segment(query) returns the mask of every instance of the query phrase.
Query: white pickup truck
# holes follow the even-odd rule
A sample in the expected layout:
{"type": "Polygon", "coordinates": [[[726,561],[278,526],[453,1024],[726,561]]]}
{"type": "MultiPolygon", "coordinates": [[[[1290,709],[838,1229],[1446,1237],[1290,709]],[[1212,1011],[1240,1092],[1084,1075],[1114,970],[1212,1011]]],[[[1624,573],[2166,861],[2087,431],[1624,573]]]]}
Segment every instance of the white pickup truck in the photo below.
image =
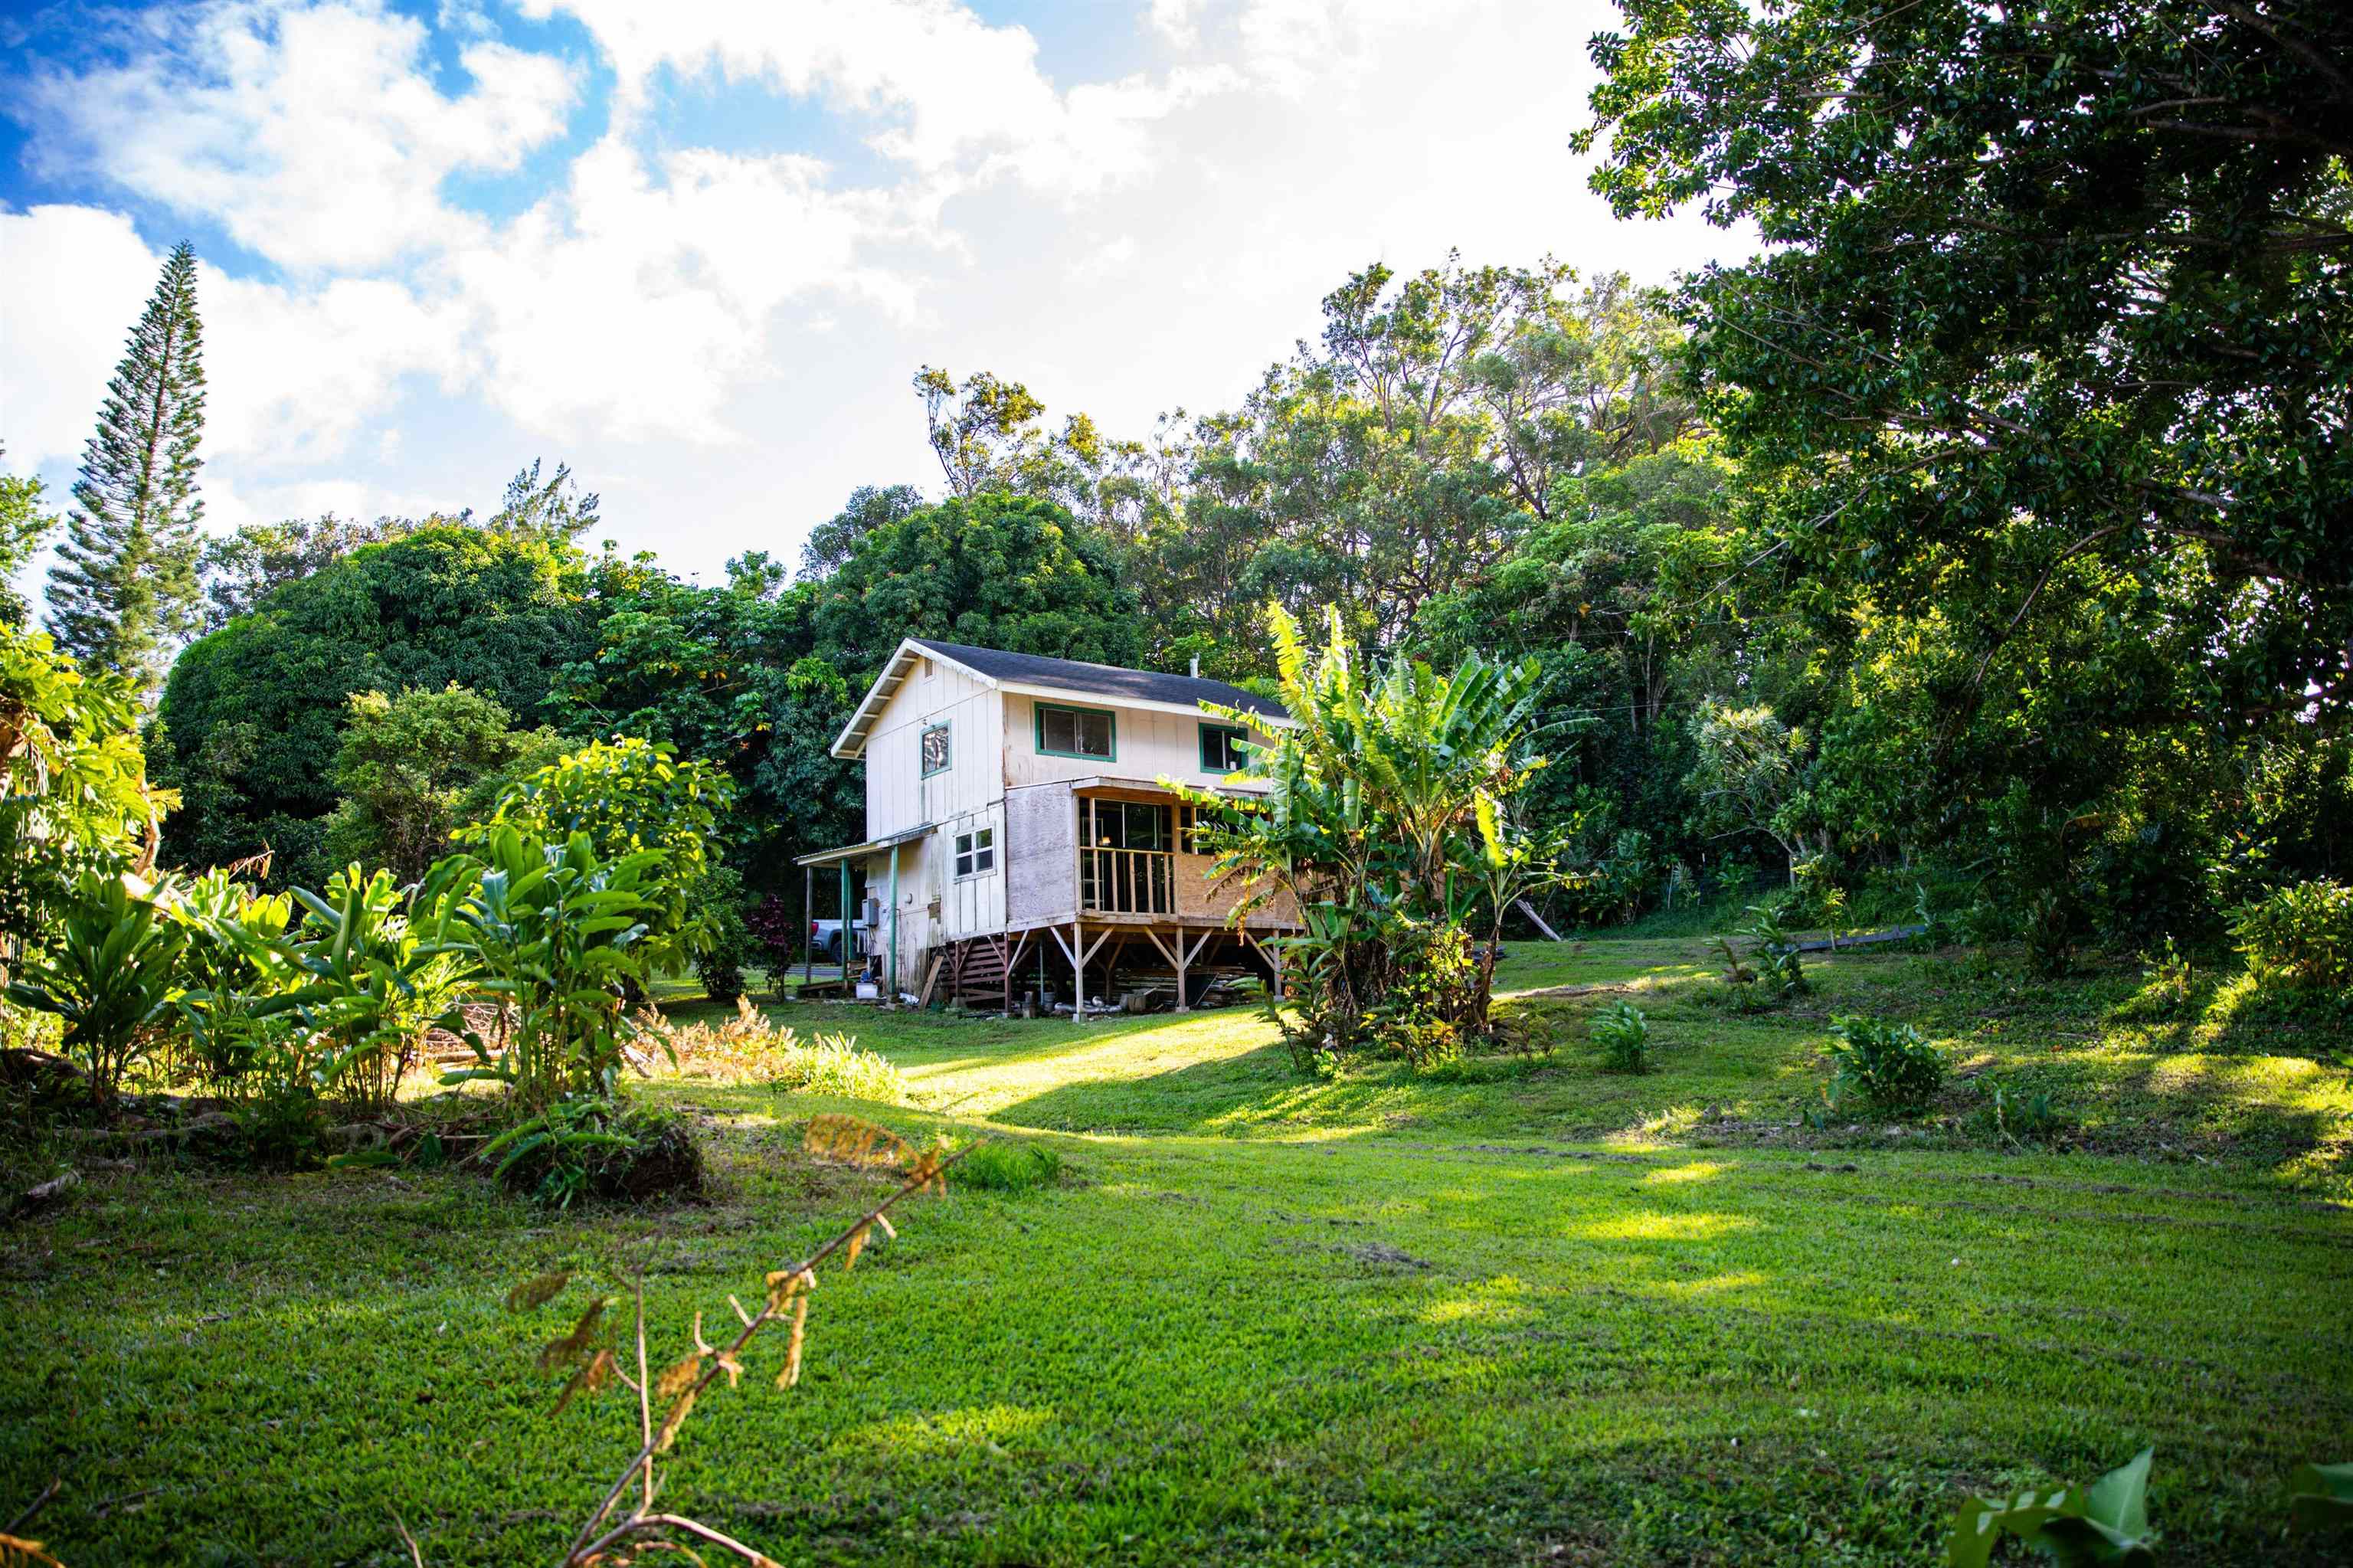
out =
{"type": "MultiPolygon", "coordinates": [[[[846,922],[839,919],[813,919],[809,921],[808,946],[815,958],[839,964],[843,959],[843,929],[846,922]]],[[[869,923],[861,917],[846,923],[853,934],[851,940],[857,948],[862,951],[864,933],[869,929],[869,923]]]]}

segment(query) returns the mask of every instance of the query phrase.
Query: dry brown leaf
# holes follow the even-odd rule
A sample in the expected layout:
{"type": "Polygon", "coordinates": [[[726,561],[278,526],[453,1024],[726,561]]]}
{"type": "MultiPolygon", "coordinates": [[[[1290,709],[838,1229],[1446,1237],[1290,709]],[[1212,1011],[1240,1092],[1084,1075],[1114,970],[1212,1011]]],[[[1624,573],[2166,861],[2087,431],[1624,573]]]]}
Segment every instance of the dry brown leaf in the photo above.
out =
{"type": "Polygon", "coordinates": [[[801,1369],[807,1304],[807,1296],[796,1299],[794,1321],[788,1343],[786,1364],[777,1379],[777,1387],[781,1389],[797,1385],[801,1369]]]}
{"type": "Polygon", "coordinates": [[[565,1287],[571,1277],[568,1272],[552,1272],[521,1282],[509,1290],[505,1298],[506,1308],[511,1312],[520,1312],[534,1308],[552,1299],[565,1287]]]}
{"type": "Polygon", "coordinates": [[[561,1393],[552,1414],[560,1414],[576,1394],[585,1393],[594,1396],[612,1383],[617,1373],[617,1362],[610,1349],[603,1349],[576,1371],[561,1393]]]}
{"type": "Polygon", "coordinates": [[[687,1390],[702,1373],[702,1356],[699,1353],[692,1353],[681,1359],[663,1371],[657,1382],[654,1393],[657,1398],[664,1400],[673,1399],[687,1390]]]}
{"type": "Polygon", "coordinates": [[[849,1234],[845,1249],[845,1272],[852,1269],[865,1246],[869,1232],[869,1227],[862,1225],[849,1234]]]}
{"type": "Polygon", "coordinates": [[[804,1148],[812,1156],[860,1166],[879,1167],[902,1165],[913,1156],[914,1149],[897,1134],[863,1118],[838,1113],[828,1113],[812,1118],[805,1132],[804,1148]]]}
{"type": "Polygon", "coordinates": [[[569,1334],[562,1339],[549,1342],[541,1352],[538,1364],[543,1372],[575,1361],[589,1348],[595,1330],[607,1304],[605,1298],[599,1298],[589,1304],[569,1334]]]}
{"type": "Polygon", "coordinates": [[[671,1408],[666,1416],[658,1434],[655,1451],[659,1453],[670,1451],[678,1431],[692,1410],[697,1399],[697,1391],[691,1387],[671,1408]]]}

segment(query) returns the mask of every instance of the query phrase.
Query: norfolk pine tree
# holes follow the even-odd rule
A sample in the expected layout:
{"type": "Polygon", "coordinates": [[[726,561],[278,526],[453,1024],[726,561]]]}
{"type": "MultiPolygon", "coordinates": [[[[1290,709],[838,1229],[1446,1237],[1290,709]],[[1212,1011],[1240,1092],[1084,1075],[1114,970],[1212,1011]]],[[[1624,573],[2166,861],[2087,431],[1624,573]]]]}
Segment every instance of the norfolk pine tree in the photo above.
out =
{"type": "Polygon", "coordinates": [[[172,641],[195,628],[199,607],[197,568],[202,503],[195,493],[206,396],[193,249],[185,241],[174,250],[111,381],[73,493],[75,503],[47,590],[50,625],[59,645],[90,667],[123,674],[145,693],[155,689],[172,641]]]}

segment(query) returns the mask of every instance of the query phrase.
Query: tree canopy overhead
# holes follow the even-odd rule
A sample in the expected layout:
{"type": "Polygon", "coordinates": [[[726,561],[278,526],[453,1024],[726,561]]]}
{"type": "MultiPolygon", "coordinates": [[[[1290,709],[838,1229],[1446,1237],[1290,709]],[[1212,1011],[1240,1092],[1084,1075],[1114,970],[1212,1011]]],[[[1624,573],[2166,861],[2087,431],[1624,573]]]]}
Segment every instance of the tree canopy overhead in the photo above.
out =
{"type": "MultiPolygon", "coordinates": [[[[1749,461],[1809,472],[1784,522],[1803,569],[1852,581],[1894,612],[1937,609],[1957,623],[1949,699],[1963,702],[2021,635],[2098,597],[2166,641],[2179,683],[2114,682],[2092,698],[2124,723],[2190,715],[2237,726],[2310,705],[2340,716],[2353,687],[2353,451],[2346,440],[2353,364],[2353,11],[2331,0],[2262,0],[2224,7],[2178,0],[2071,0],[2023,8],[1963,0],[1885,5],[1872,0],[1622,0],[1628,28],[1594,41],[1605,80],[1582,145],[1610,138],[1594,184],[1625,217],[1698,204],[1715,223],[1754,222],[1769,249],[1748,264],[1706,269],[1683,290],[1712,420],[1749,461]]],[[[2014,685],[2048,662],[2030,652],[2005,672],[2014,685]]]]}

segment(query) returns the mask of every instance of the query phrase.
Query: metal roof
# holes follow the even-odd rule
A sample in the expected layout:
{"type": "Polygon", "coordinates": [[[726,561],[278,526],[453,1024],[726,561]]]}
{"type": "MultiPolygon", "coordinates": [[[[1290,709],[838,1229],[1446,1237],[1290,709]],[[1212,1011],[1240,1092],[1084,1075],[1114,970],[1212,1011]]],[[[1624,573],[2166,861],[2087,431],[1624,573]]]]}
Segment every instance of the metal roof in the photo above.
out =
{"type": "Polygon", "coordinates": [[[828,850],[797,857],[794,863],[807,866],[832,863],[881,852],[923,837],[931,832],[934,824],[926,822],[916,826],[857,844],[828,850]]]}

